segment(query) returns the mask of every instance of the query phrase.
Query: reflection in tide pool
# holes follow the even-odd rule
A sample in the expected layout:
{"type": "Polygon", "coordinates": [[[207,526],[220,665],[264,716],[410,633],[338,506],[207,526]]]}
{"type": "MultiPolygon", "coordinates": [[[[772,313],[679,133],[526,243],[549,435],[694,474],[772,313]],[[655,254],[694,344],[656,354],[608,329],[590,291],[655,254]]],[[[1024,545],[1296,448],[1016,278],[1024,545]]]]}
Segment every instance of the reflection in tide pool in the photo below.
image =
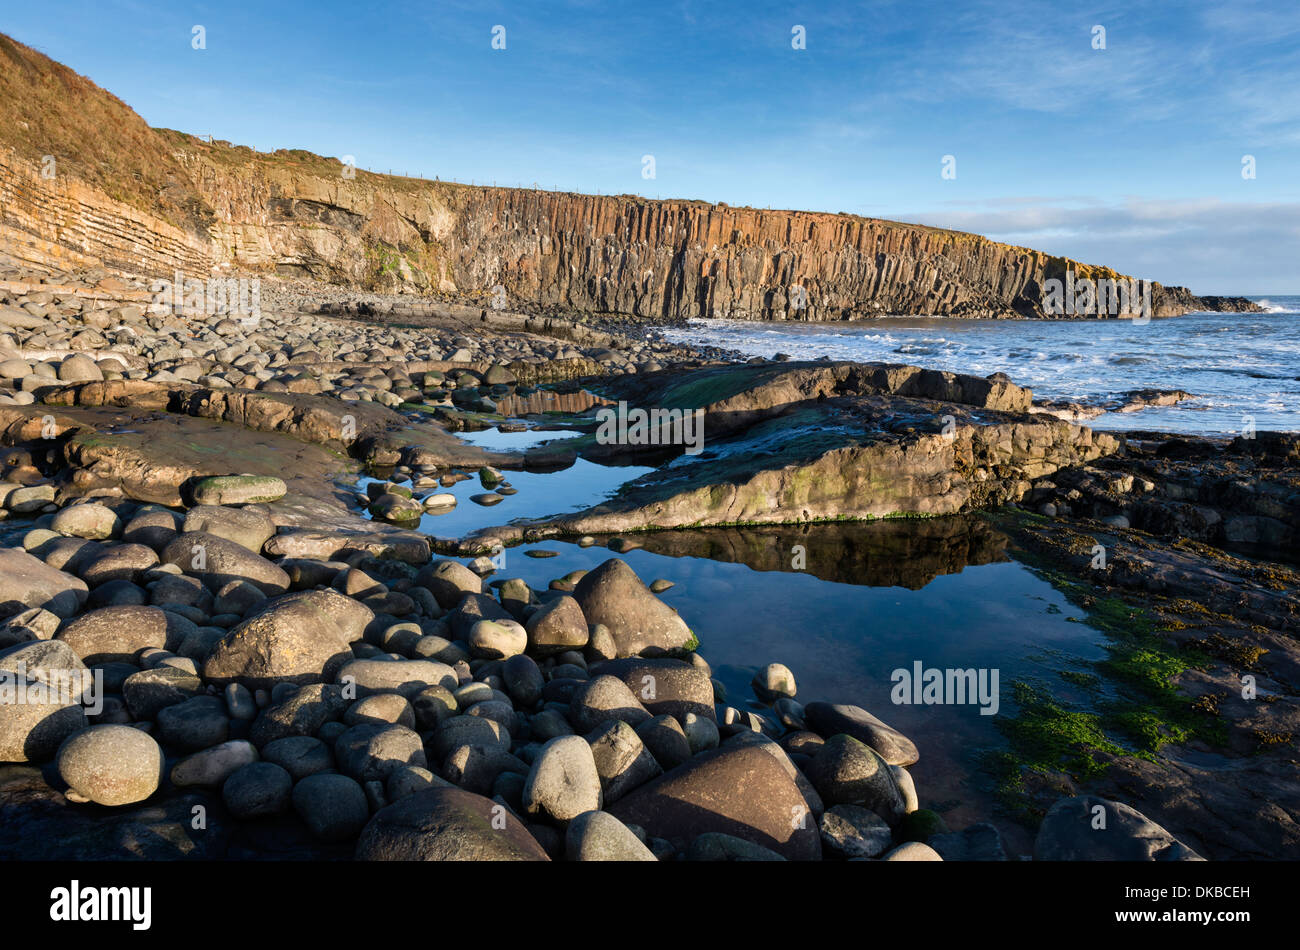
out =
{"type": "Polygon", "coordinates": [[[562,393],[551,389],[538,389],[530,391],[526,396],[516,392],[497,401],[497,412],[507,417],[538,416],[548,413],[575,415],[583,413],[597,406],[607,405],[611,402],[586,390],[562,393]]]}
{"type": "MultiPolygon", "coordinates": [[[[505,471],[506,480],[518,493],[505,496],[501,502],[487,508],[471,501],[470,497],[487,491],[476,476],[432,491],[454,494],[457,499],[457,506],[443,514],[425,514],[414,528],[437,539],[458,539],[482,527],[501,525],[520,518],[531,519],[581,510],[603,502],[624,483],[652,470],[647,467],[636,466],[616,467],[599,465],[579,458],[572,466],[564,470],[546,473],[505,471]]],[[[362,492],[375,479],[365,478],[357,485],[362,492]]]]}
{"type": "MultiPolygon", "coordinates": [[[[925,667],[999,669],[1002,717],[1014,713],[1011,682],[1052,676],[1058,695],[1069,696],[1069,687],[1052,674],[1074,662],[1101,659],[1103,639],[1053,587],[1015,560],[991,561],[971,566],[952,559],[917,590],[896,586],[898,533],[915,532],[921,521],[888,525],[876,558],[869,540],[860,538],[856,558],[837,580],[824,580],[806,572],[779,569],[757,570],[748,565],[637,549],[621,555],[647,583],[661,577],[676,585],[659,596],[677,609],[701,641],[700,651],[727,689],[729,702],[739,706],[752,699],[748,680],[766,662],[783,662],[795,673],[800,699],[860,704],[914,739],[922,755],[912,770],[925,806],[940,811],[955,829],[996,815],[991,778],[981,769],[981,753],[1003,745],[994,716],[980,716],[978,706],[905,706],[891,703],[891,672],[921,662],[925,667]],[[891,586],[871,586],[881,579],[892,580],[891,586]]],[[[534,588],[545,589],[550,580],[576,569],[591,569],[613,555],[609,550],[555,541],[508,549],[506,567],[493,578],[522,577],[534,588]],[[558,551],[556,558],[536,559],[523,555],[530,547],[558,551]]],[[[1024,831],[1010,821],[994,817],[1012,854],[1029,849],[1024,831]]],[[[812,564],[820,528],[802,529],[812,564]]],[[[842,526],[827,525],[826,544],[843,546],[842,526]]],[[[640,537],[648,546],[680,532],[640,537]]],[[[934,557],[927,575],[946,559],[934,557]]],[[[766,562],[773,568],[787,555],[766,562]]],[[[952,536],[969,537],[961,527],[952,536]]]]}
{"type": "Polygon", "coordinates": [[[502,452],[522,451],[555,440],[578,437],[582,433],[569,430],[542,430],[504,431],[495,428],[474,432],[457,433],[460,440],[489,451],[502,452]]]}
{"type": "MultiPolygon", "coordinates": [[[[996,822],[1012,857],[1032,849],[1024,828],[998,813],[993,779],[983,764],[986,752],[1006,747],[997,720],[1016,714],[1011,685],[1017,680],[1049,681],[1053,692],[1067,703],[1091,699],[1055,674],[1104,657],[1103,638],[1051,585],[1007,554],[1007,538],[978,516],[936,519],[675,530],[633,535],[640,547],[621,555],[647,584],[662,577],[675,585],[659,596],[686,619],[733,706],[753,702],[749,682],[756,669],[769,662],[784,662],[795,674],[801,699],[860,704],[915,740],[922,755],[912,770],[925,807],[939,811],[954,830],[982,820],[996,822]],[[982,716],[976,703],[959,706],[894,705],[892,672],[919,664],[926,668],[999,671],[999,715],[982,716]]],[[[583,509],[596,504],[650,468],[601,466],[579,459],[571,468],[549,473],[505,472],[518,493],[487,509],[468,500],[483,489],[476,477],[447,488],[460,502],[452,512],[423,517],[418,529],[436,538],[458,538],[485,527],[583,509]]],[[[487,580],[520,577],[540,591],[570,571],[591,569],[614,555],[608,548],[556,540],[506,549],[504,567],[487,580]],[[525,556],[533,548],[556,553],[546,559],[525,556]]],[[[520,433],[481,432],[461,436],[488,448],[528,448],[558,434],[533,430],[520,433]]]]}

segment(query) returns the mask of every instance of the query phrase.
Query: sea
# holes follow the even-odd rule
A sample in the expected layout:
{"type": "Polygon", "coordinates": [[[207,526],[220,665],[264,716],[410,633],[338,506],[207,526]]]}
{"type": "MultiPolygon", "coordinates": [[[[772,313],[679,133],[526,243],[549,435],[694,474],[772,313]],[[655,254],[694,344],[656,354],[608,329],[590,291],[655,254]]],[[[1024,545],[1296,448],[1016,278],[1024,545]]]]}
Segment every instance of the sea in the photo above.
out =
{"type": "Polygon", "coordinates": [[[797,360],[819,359],[892,362],[984,376],[1001,371],[1042,398],[1099,403],[1137,389],[1185,390],[1194,397],[1174,406],[1147,408],[1135,413],[1108,413],[1086,423],[1100,429],[1143,429],[1205,435],[1235,435],[1249,429],[1300,431],[1300,295],[1250,296],[1266,310],[1261,313],[1193,313],[1136,324],[1128,320],[974,320],[939,317],[888,317],[862,322],[792,323],[707,319],[664,330],[665,338],[676,343],[722,347],[749,356],[771,357],[782,352],[797,360]]]}

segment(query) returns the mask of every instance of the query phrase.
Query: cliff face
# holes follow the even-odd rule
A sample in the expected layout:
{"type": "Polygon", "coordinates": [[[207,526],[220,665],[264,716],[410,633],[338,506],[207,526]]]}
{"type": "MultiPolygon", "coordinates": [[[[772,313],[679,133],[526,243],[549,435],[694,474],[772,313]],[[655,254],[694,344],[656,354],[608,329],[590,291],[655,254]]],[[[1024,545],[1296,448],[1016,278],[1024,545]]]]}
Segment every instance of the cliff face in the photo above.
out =
{"type": "Polygon", "coordinates": [[[211,241],[204,235],[184,231],[161,218],[109,197],[102,190],[66,175],[44,180],[35,167],[0,147],[0,251],[24,265],[69,269],[105,265],[127,272],[154,275],[180,270],[192,275],[206,275],[212,263],[211,241]]]}
{"type": "Polygon", "coordinates": [[[624,197],[598,197],[498,189],[457,193],[453,250],[457,277],[475,287],[500,282],[511,294],[540,305],[657,316],[816,320],[894,313],[998,313],[1020,304],[1029,313],[1035,304],[1024,293],[1048,263],[1044,255],[971,236],[842,215],[772,211],[624,197]]]}
{"type": "MultiPolygon", "coordinates": [[[[195,275],[222,263],[255,272],[301,275],[368,290],[444,295],[521,310],[607,311],[644,316],[803,320],[853,319],[888,314],[1042,317],[1044,282],[1072,270],[1080,277],[1118,277],[1114,272],[957,232],[840,214],[736,208],[699,202],[583,195],[463,185],[370,174],[303,151],[264,153],[149,127],[117,100],[27,47],[0,37],[6,72],[0,112],[14,132],[0,142],[14,151],[0,160],[0,240],[24,248],[23,260],[72,256],[150,274],[182,270],[195,275]],[[100,114],[118,130],[89,149],[72,144],[87,114],[100,114]],[[34,172],[48,149],[69,151],[66,170],[50,181],[34,172]],[[128,182],[115,188],[110,171],[119,160],[128,182]]],[[[1185,289],[1156,286],[1152,295],[1153,315],[1172,315],[1194,309],[1251,309],[1246,301],[1199,299],[1185,289]]]]}
{"type": "MultiPolygon", "coordinates": [[[[1043,317],[1043,284],[1070,269],[1081,277],[1120,277],[1114,272],[964,233],[840,214],[760,210],[694,202],[469,186],[356,172],[350,179],[338,162],[300,153],[260,154],[172,134],[177,157],[217,219],[211,230],[216,258],[244,268],[296,274],[371,290],[452,294],[489,301],[500,286],[509,308],[616,312],[644,316],[800,320],[858,319],[886,314],[932,314],[971,317],[1043,317]]],[[[1152,300],[1154,316],[1167,316],[1212,306],[1184,289],[1155,286],[1152,300]]],[[[1246,309],[1227,299],[1214,309],[1246,309]]]]}

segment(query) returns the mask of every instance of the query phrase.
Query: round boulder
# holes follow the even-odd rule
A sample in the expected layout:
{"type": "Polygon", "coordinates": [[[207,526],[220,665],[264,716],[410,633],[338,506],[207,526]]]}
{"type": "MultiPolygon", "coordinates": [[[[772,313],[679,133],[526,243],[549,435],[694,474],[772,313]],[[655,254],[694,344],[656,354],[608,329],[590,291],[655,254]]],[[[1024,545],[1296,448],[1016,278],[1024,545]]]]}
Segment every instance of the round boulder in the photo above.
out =
{"type": "Polygon", "coordinates": [[[574,589],[573,595],[588,624],[602,624],[607,627],[615,642],[620,656],[634,656],[649,647],[671,649],[684,646],[693,639],[690,630],[678,614],[651,592],[627,563],[618,558],[611,558],[583,576],[574,589]]]}
{"type": "Polygon", "coordinates": [[[549,741],[542,747],[529,772],[523,792],[523,804],[528,815],[545,818],[558,823],[564,823],[587,811],[600,809],[602,801],[601,783],[590,744],[580,736],[563,736],[549,741]]]}
{"type": "Polygon", "coordinates": [[[179,645],[183,619],[152,606],[128,605],[102,608],[90,611],[66,624],[56,635],[56,639],[66,644],[89,665],[113,662],[133,662],[140,651],[148,648],[173,649],[179,645]]]}
{"type": "Polygon", "coordinates": [[[55,515],[50,524],[51,529],[65,536],[99,540],[112,538],[120,531],[121,523],[116,513],[111,509],[103,505],[92,503],[72,505],[64,508],[55,515]]]}
{"type": "Polygon", "coordinates": [[[349,840],[359,834],[371,816],[366,796],[360,784],[347,776],[331,773],[311,774],[299,781],[292,791],[292,801],[294,809],[317,839],[327,842],[337,842],[349,840]]]}
{"type": "Polygon", "coordinates": [[[524,826],[507,808],[487,798],[456,788],[435,787],[406,797],[376,813],[362,832],[356,851],[357,860],[432,861],[546,861],[550,858],[524,826]]]}
{"type": "Polygon", "coordinates": [[[222,786],[222,797],[227,807],[235,817],[246,820],[272,816],[284,813],[289,806],[293,784],[290,774],[283,768],[270,762],[258,761],[244,766],[232,774],[222,786]]]}
{"type": "Polygon", "coordinates": [[[127,805],[145,800],[158,789],[163,775],[164,757],[158,743],[146,733],[130,726],[111,724],[91,727],[68,738],[60,748],[57,757],[57,768],[60,776],[78,799],[108,806],[127,805]]]}

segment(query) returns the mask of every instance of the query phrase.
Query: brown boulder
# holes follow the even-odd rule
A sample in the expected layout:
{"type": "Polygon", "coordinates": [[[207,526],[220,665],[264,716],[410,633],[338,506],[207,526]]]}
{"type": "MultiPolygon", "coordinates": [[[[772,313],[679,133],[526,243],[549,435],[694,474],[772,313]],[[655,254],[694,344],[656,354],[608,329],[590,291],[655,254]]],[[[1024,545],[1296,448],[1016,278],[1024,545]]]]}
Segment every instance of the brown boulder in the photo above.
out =
{"type": "Polygon", "coordinates": [[[133,662],[140,650],[147,648],[177,649],[182,634],[177,623],[179,618],[156,607],[130,605],[106,607],[90,611],[63,626],[54,638],[67,644],[87,664],[101,664],[111,662],[133,662]]]}
{"type": "Polygon", "coordinates": [[[707,673],[682,661],[669,658],[647,658],[631,657],[606,662],[592,669],[593,675],[610,675],[622,680],[640,700],[642,705],[652,714],[674,716],[681,722],[689,712],[716,722],[713,684],[707,673]]]}
{"type": "Polygon", "coordinates": [[[373,816],[362,832],[355,855],[357,860],[425,861],[549,861],[545,852],[524,826],[509,810],[487,798],[456,788],[439,787],[418,792],[382,809],[373,816]]]}
{"type": "Polygon", "coordinates": [[[635,656],[648,647],[667,649],[685,646],[692,638],[691,632],[680,616],[651,592],[630,567],[621,559],[611,558],[588,573],[577,583],[573,594],[588,624],[603,624],[610,630],[621,656],[635,656]]]}
{"type": "Polygon", "coordinates": [[[204,679],[219,684],[237,681],[252,689],[269,688],[280,682],[317,683],[330,678],[353,656],[350,644],[362,639],[366,627],[374,618],[373,612],[362,604],[332,590],[313,590],[289,594],[269,600],[218,642],[203,668],[204,679]]]}
{"type": "Polygon", "coordinates": [[[289,590],[290,580],[286,572],[273,563],[238,543],[208,532],[196,531],[180,534],[164,548],[161,554],[162,562],[177,565],[187,574],[200,578],[215,591],[233,580],[248,580],[270,597],[289,590]]]}
{"type": "Polygon", "coordinates": [[[822,856],[818,825],[797,785],[774,756],[755,746],[739,745],[704,754],[627,794],[607,809],[625,823],[641,825],[650,836],[665,838],[684,849],[697,836],[712,832],[728,834],[765,847],[791,860],[816,860],[822,856]]]}
{"type": "Polygon", "coordinates": [[[9,615],[37,606],[65,618],[74,615],[86,601],[89,591],[84,581],[63,572],[18,548],[0,548],[0,615],[9,615]]]}
{"type": "Polygon", "coordinates": [[[588,627],[582,611],[573,597],[562,596],[546,601],[527,618],[526,627],[529,651],[536,656],[545,656],[572,650],[579,650],[588,643],[588,627]]]}

